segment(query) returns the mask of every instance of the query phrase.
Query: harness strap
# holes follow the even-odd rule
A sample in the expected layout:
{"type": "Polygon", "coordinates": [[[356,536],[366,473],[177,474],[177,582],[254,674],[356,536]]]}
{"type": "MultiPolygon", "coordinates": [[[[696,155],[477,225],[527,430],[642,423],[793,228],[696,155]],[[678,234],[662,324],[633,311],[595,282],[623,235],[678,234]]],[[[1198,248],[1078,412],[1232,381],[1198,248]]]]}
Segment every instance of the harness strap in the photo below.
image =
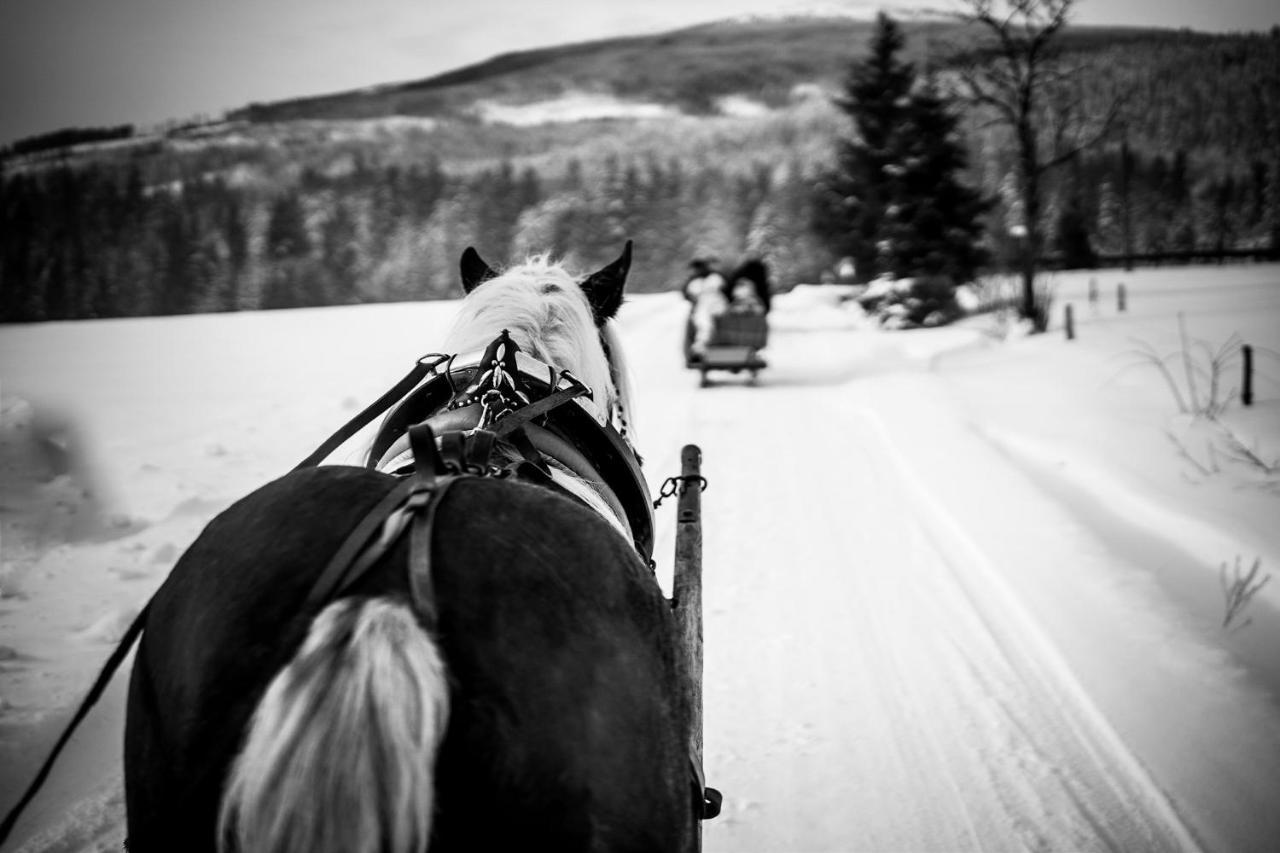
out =
{"type": "Polygon", "coordinates": [[[510,434],[508,438],[527,462],[549,475],[550,467],[544,455],[533,443],[526,429],[521,429],[510,434]]]}
{"type": "Polygon", "coordinates": [[[371,551],[378,551],[377,557],[392,543],[384,538],[379,543],[382,548],[367,548],[374,533],[399,509],[407,503],[418,487],[413,479],[407,479],[398,484],[370,511],[361,520],[330,559],[313,586],[306,601],[307,608],[315,608],[332,599],[336,590],[349,585],[353,578],[348,570],[360,563],[362,571],[372,564],[372,559],[365,559],[371,551]]]}
{"type": "Polygon", "coordinates": [[[150,606],[149,601],[135,618],[102,668],[96,680],[69,722],[20,800],[10,809],[0,827],[0,846],[8,839],[20,816],[41,789],[57,759],[75,731],[93,706],[99,699],[142,632],[150,606]]]}
{"type": "Polygon", "coordinates": [[[590,390],[579,382],[577,385],[558,390],[539,400],[502,417],[498,422],[494,432],[497,437],[503,438],[538,417],[577,397],[588,395],[590,390]]]}
{"type": "Polygon", "coordinates": [[[418,424],[409,428],[407,434],[414,462],[414,473],[417,478],[430,481],[436,476],[444,474],[446,469],[435,441],[433,431],[427,424],[418,424]],[[431,465],[430,469],[426,466],[429,459],[431,465]]]}
{"type": "MultiPolygon", "coordinates": [[[[308,607],[317,607],[338,597],[364,575],[393,546],[410,522],[414,523],[415,536],[410,549],[410,564],[430,567],[429,534],[436,508],[451,485],[459,478],[455,475],[438,476],[444,468],[429,425],[419,424],[412,428],[410,438],[415,458],[415,473],[397,485],[365,516],[333,555],[310,591],[307,601],[308,607]],[[379,529],[381,533],[376,541],[370,541],[379,529]]],[[[417,571],[411,571],[410,584],[416,604],[421,583],[417,571]]],[[[434,622],[434,598],[427,597],[420,600],[425,605],[424,615],[434,622]]]]}
{"type": "Polygon", "coordinates": [[[433,630],[438,623],[438,610],[432,574],[431,541],[435,515],[444,494],[456,478],[448,478],[441,481],[428,500],[421,508],[411,512],[410,542],[407,571],[413,604],[423,622],[433,630]]]}
{"type": "Polygon", "coordinates": [[[404,397],[427,375],[443,362],[449,360],[449,356],[439,355],[429,362],[419,359],[405,377],[328,438],[311,454],[296,466],[293,470],[316,466],[345,442],[404,397]]]}
{"type": "MultiPolygon", "coordinates": [[[[486,472],[497,437],[492,431],[485,429],[477,429],[469,435],[466,445],[466,457],[465,461],[469,468],[486,472]]],[[[415,453],[415,466],[419,457],[415,453]]]]}

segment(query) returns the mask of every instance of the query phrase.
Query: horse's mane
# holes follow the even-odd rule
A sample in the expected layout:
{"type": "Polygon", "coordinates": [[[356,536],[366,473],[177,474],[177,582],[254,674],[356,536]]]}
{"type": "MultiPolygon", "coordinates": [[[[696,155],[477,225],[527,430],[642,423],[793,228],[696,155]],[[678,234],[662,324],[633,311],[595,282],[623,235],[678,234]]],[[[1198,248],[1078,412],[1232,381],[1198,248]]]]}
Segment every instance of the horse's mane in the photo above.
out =
{"type": "MultiPolygon", "coordinates": [[[[605,413],[621,412],[622,428],[634,443],[635,425],[631,376],[617,329],[612,319],[597,328],[590,305],[577,279],[546,254],[539,254],[485,282],[463,300],[456,320],[443,345],[444,352],[461,354],[485,349],[504,328],[522,351],[545,363],[571,372],[592,389],[593,402],[605,413]]],[[[553,466],[553,479],[591,505],[629,536],[625,519],[619,519],[593,488],[560,466],[553,466]]]]}
{"type": "Polygon", "coordinates": [[[462,303],[453,327],[444,341],[445,352],[460,353],[482,350],[505,328],[521,349],[535,358],[560,369],[567,369],[591,388],[594,401],[602,411],[608,411],[619,402],[619,392],[630,390],[616,385],[612,373],[623,367],[621,347],[610,344],[615,368],[611,370],[590,306],[575,277],[545,254],[530,257],[522,264],[510,268],[475,289],[462,303]]]}

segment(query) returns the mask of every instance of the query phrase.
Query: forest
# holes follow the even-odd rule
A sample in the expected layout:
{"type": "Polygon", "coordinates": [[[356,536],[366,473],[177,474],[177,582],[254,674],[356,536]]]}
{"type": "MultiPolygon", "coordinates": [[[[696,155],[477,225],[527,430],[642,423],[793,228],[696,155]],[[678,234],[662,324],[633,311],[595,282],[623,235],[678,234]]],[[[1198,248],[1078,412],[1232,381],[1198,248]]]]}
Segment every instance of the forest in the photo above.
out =
{"type": "MultiPolygon", "coordinates": [[[[816,280],[838,260],[820,220],[817,186],[851,127],[820,82],[799,86],[757,115],[696,114],[661,120],[611,119],[529,127],[488,124],[466,117],[397,116],[375,119],[209,120],[146,133],[128,128],[82,129],[65,143],[54,134],[8,146],[0,163],[0,323],[412,300],[457,296],[457,259],[468,244],[499,265],[545,249],[584,266],[609,260],[628,237],[636,242],[635,288],[661,291],[681,284],[690,257],[711,254],[730,264],[749,254],[767,259],[777,288],[816,280]]],[[[1067,55],[1082,66],[1086,93],[1124,94],[1125,118],[1108,139],[1060,169],[1048,181],[1044,216],[1052,265],[1087,266],[1135,253],[1280,249],[1280,33],[1209,36],[1185,32],[1077,33],[1067,55]]],[[[1009,224],[1016,215],[1007,143],[953,103],[969,153],[967,180],[991,200],[982,240],[991,270],[1010,263],[1009,224]]],[[[946,71],[906,28],[927,71],[944,79],[946,71]]],[[[737,68],[731,87],[757,96],[749,69],[737,68]]],[[[865,53],[865,33],[848,44],[848,62],[865,53]]],[[[776,68],[768,79],[769,93],[779,89],[776,68]]]]}

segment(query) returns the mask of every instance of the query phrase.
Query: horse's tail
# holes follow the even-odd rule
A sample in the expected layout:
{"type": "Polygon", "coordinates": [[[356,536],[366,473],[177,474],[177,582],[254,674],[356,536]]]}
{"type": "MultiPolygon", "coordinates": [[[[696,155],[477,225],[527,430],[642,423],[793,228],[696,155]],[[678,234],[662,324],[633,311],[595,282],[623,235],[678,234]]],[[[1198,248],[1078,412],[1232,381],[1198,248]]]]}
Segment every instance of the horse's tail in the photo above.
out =
{"type": "Polygon", "coordinates": [[[436,755],[446,727],[448,708],[446,671],[438,647],[407,606],[387,599],[347,599],[332,603],[316,617],[299,652],[272,681],[254,712],[241,750],[229,774],[219,814],[220,849],[235,849],[238,853],[403,852],[426,850],[430,836],[434,798],[434,770],[436,755]]]}

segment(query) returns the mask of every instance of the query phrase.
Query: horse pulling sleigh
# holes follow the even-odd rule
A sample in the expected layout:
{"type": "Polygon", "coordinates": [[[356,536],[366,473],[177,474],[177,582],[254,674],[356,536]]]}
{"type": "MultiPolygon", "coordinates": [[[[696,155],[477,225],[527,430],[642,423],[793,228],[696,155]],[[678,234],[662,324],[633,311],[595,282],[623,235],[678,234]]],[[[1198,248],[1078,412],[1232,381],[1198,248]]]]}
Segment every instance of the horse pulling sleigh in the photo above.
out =
{"type": "MultiPolygon", "coordinates": [[[[701,820],[719,813],[719,796],[702,777],[700,460],[696,446],[685,447],[682,474],[665,482],[661,496],[679,496],[673,600],[665,599],[653,574],[653,504],[630,437],[632,394],[614,322],[630,263],[630,242],[619,259],[581,281],[542,258],[497,275],[470,249],[462,256],[463,303],[442,355],[421,358],[407,376],[288,474],[248,495],[215,518],[186,552],[126,636],[73,721],[78,724],[140,633],[128,698],[124,760],[130,851],[429,851],[511,849],[694,851],[701,848],[701,820]],[[318,464],[347,440],[385,414],[362,467],[318,464]]],[[[66,741],[69,730],[0,834],[1,842],[66,741]]]]}

